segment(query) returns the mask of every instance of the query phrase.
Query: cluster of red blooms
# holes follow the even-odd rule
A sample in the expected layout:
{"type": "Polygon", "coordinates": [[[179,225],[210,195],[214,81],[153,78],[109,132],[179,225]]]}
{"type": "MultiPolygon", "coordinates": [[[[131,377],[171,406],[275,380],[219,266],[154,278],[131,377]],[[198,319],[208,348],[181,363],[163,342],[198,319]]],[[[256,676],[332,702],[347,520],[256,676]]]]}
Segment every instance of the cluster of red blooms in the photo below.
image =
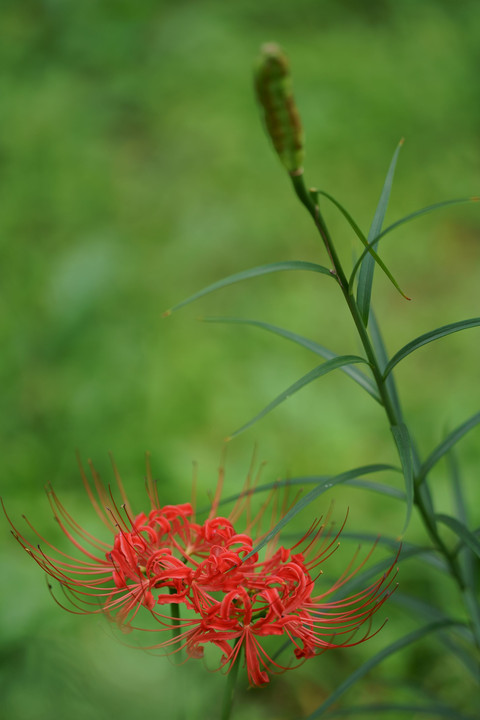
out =
{"type": "Polygon", "coordinates": [[[41,545],[32,545],[14,528],[15,537],[45,571],[61,584],[72,612],[103,612],[114,618],[121,626],[129,628],[141,609],[146,608],[157,622],[155,631],[169,631],[168,638],[154,646],[176,649],[184,648],[190,657],[202,657],[207,642],[216,645],[222,652],[221,667],[232,667],[243,647],[250,684],[260,685],[268,682],[268,672],[283,670],[269,655],[262,643],[269,636],[283,636],[290,641],[297,659],[302,660],[332,647],[344,647],[362,642],[372,635],[370,619],[391,592],[393,563],[386,573],[361,592],[336,600],[328,599],[363,566],[367,558],[353,570],[353,560],[340,578],[321,592],[316,591],[316,580],[323,574],[317,568],[336,548],[341,529],[334,537],[325,523],[315,522],[301,540],[291,548],[275,546],[275,540],[268,542],[262,561],[253,549],[259,539],[258,524],[271,497],[254,519],[250,517],[250,489],[246,489],[227,518],[218,514],[221,489],[221,478],[207,519],[202,523],[196,522],[193,504],[161,506],[148,468],[147,488],[151,506],[149,514],[132,515],[117,471],[117,481],[124,502],[119,509],[92,467],[98,500],[81,469],[85,486],[96,512],[114,534],[113,546],[97,539],[83,529],[67,512],[51,488],[48,494],[55,518],[70,541],[86,558],[79,560],[57,549],[40,536],[41,545]],[[244,511],[247,516],[246,531],[240,534],[233,525],[244,511]]]}

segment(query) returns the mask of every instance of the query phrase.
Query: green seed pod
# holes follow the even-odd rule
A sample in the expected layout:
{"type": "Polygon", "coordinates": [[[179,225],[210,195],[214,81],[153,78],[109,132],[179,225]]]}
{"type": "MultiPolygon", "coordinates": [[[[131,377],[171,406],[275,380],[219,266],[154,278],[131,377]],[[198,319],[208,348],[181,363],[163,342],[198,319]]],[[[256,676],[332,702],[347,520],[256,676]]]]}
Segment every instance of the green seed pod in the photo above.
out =
{"type": "Polygon", "coordinates": [[[262,45],[260,58],[256,69],[255,82],[257,97],[263,111],[263,115],[267,131],[282,162],[291,175],[301,174],[304,156],[303,143],[304,137],[300,117],[293,97],[292,84],[287,57],[279,46],[273,43],[262,45]]]}

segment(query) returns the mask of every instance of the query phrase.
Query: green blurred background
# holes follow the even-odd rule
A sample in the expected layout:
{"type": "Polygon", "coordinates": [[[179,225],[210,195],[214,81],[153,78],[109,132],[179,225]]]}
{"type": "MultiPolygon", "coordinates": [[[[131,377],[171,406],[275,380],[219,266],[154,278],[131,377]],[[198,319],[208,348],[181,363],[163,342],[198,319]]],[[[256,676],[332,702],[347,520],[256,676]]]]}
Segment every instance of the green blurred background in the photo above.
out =
{"type": "MultiPolygon", "coordinates": [[[[211,281],[258,264],[295,258],[328,264],[320,244],[261,128],[252,90],[252,67],[261,42],[276,40],[287,50],[293,67],[296,97],[307,135],[306,179],[339,198],[367,231],[395,145],[405,136],[387,222],[432,202],[480,192],[480,8],[477,1],[354,0],[136,1],[3,0],[0,7],[0,228],[2,250],[1,359],[1,491],[13,519],[25,513],[45,535],[59,539],[42,488],[49,481],[79,520],[94,527],[76,467],[75,450],[92,459],[107,482],[112,476],[107,452],[111,450],[138,511],[142,506],[145,450],[151,450],[154,473],[166,503],[189,499],[193,460],[198,461],[203,498],[214,487],[223,438],[249,419],[280,392],[317,364],[314,355],[256,329],[198,323],[198,315],[224,314],[264,320],[303,334],[341,353],[357,352],[356,340],[340,295],[326,277],[287,272],[233,286],[163,320],[161,312],[211,281]]],[[[9,720],[126,718],[142,714],[175,718],[175,707],[186,698],[187,718],[214,718],[225,680],[194,661],[179,670],[167,661],[131,649],[99,618],[69,616],[53,604],[40,573],[12,539],[4,521],[1,536],[2,587],[0,605],[2,717],[9,720]]],[[[381,410],[345,376],[332,374],[301,392],[229,445],[226,491],[242,483],[256,442],[260,459],[268,461],[262,479],[338,472],[366,463],[396,461],[391,439],[381,410]]],[[[430,328],[480,314],[480,217],[477,205],[447,209],[393,233],[383,244],[383,257],[413,301],[406,302],[378,275],[373,300],[391,352],[430,328]]],[[[448,430],[478,410],[478,332],[473,330],[433,344],[404,361],[397,373],[406,415],[426,455],[448,430]]],[[[327,655],[273,681],[267,690],[240,693],[236,718],[299,718],[311,712],[361,661],[423,620],[391,603],[389,626],[368,645],[327,655]]],[[[476,697],[461,666],[434,639],[391,659],[341,703],[436,695],[468,711],[476,697]]],[[[336,517],[350,508],[349,529],[398,535],[404,522],[403,506],[345,486],[311,510],[318,515],[334,497],[336,517]]],[[[402,566],[401,591],[453,603],[452,615],[462,614],[456,594],[442,577],[413,560],[402,566]]],[[[479,525],[478,431],[461,442],[461,459],[473,527],[479,525]]],[[[326,208],[328,222],[346,264],[360,248],[343,220],[326,208]]],[[[433,474],[439,511],[448,511],[452,503],[444,466],[433,474]]],[[[332,562],[344,568],[355,547],[347,541],[332,562]]],[[[406,540],[426,541],[415,517],[406,540]]]]}

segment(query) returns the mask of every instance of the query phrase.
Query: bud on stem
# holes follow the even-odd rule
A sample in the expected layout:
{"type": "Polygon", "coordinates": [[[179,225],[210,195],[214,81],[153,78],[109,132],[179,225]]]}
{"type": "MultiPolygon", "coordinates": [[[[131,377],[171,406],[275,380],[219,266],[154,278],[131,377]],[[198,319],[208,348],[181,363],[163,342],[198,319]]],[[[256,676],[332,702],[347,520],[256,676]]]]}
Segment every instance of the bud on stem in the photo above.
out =
{"type": "Polygon", "coordinates": [[[262,46],[261,53],[255,76],[255,85],[258,100],[262,108],[266,128],[276,151],[282,162],[291,175],[300,175],[303,171],[303,132],[300,117],[293,97],[292,84],[287,57],[279,46],[273,43],[269,43],[262,46]]]}

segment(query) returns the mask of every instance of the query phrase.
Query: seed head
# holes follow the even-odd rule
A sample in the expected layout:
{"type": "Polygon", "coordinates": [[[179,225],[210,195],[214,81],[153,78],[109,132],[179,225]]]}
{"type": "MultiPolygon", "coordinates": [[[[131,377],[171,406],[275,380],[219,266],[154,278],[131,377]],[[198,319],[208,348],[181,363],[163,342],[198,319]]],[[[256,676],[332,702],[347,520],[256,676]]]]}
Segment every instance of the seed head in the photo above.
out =
{"type": "Polygon", "coordinates": [[[266,129],[282,162],[291,175],[301,174],[304,155],[303,143],[304,137],[300,117],[293,96],[291,75],[288,60],[282,49],[276,43],[268,43],[262,46],[255,76],[255,84],[257,97],[261,107],[266,129]]]}

